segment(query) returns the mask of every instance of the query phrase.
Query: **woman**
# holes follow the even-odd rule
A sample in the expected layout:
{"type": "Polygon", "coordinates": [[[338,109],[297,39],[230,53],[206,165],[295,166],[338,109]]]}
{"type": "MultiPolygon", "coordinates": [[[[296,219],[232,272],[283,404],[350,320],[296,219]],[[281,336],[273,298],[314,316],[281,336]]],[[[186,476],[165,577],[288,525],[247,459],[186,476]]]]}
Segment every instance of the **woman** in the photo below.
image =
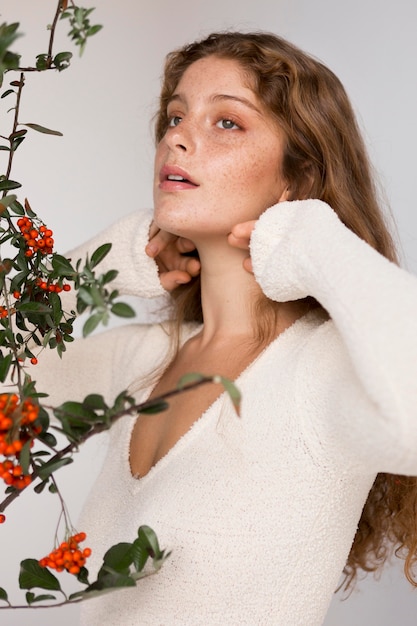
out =
{"type": "MultiPolygon", "coordinates": [[[[416,484],[408,475],[417,474],[417,333],[414,320],[417,309],[417,280],[396,266],[394,248],[377,202],[366,154],[350,105],[340,82],[327,68],[282,39],[266,33],[224,33],[211,36],[168,55],[156,129],[154,215],[133,214],[102,235],[100,241],[111,239],[114,245],[106,263],[119,269],[122,291],[152,297],[172,290],[174,304],[170,322],[163,325],[128,326],[72,344],[61,364],[36,371],[40,390],[56,387],[57,371],[82,398],[93,390],[111,399],[131,383],[139,402],[173,388],[181,375],[192,371],[234,378],[243,398],[240,418],[217,385],[178,395],[164,414],[123,419],[113,427],[106,462],[84,510],[83,526],[94,545],[94,571],[108,545],[132,538],[139,523],[149,524],[172,554],[158,575],[142,580],[137,587],[86,602],[81,612],[83,624],[240,624],[317,626],[321,624],[343,568],[349,585],[359,569],[372,570],[385,561],[391,544],[407,556],[405,572],[411,581],[417,541],[415,524],[416,484]]],[[[73,255],[81,256],[98,245],[97,239],[73,255]]],[[[59,389],[51,400],[63,401],[59,389]]]]}

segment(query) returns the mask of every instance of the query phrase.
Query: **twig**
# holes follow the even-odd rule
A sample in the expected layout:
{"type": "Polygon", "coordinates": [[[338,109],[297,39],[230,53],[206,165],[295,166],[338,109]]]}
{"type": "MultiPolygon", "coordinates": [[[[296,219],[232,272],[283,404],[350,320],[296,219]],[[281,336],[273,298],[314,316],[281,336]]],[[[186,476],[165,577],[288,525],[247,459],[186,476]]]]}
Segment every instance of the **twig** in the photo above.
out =
{"type": "MultiPolygon", "coordinates": [[[[110,424],[101,423],[95,426],[79,439],[75,442],[71,443],[64,448],[58,451],[48,462],[52,463],[58,461],[64,457],[69,455],[77,449],[82,444],[92,437],[109,429],[117,420],[126,415],[134,413],[139,413],[151,407],[160,402],[184,392],[198,387],[204,384],[216,382],[216,376],[202,377],[195,381],[178,388],[169,391],[162,395],[147,401],[122,410],[116,413],[112,416],[110,424]]],[[[6,497],[0,504],[0,513],[4,511],[29,485],[20,490],[15,490],[6,497]]],[[[42,471],[42,465],[39,469],[35,468],[31,475],[32,481],[39,477],[39,471],[42,471]]],[[[50,409],[53,407],[44,407],[50,409]]]]}
{"type": "Polygon", "coordinates": [[[62,0],[58,0],[57,8],[55,14],[51,27],[50,32],[50,36],[47,55],[47,62],[49,68],[52,63],[52,55],[53,47],[55,32],[59,16],[62,12],[62,0]]]}
{"type": "MultiPolygon", "coordinates": [[[[21,95],[25,83],[24,78],[24,73],[21,71],[19,85],[17,93],[15,111],[13,124],[12,131],[8,139],[10,143],[10,149],[7,169],[5,177],[8,181],[10,175],[13,161],[14,153],[15,152],[12,148],[14,134],[15,134],[17,129],[20,106],[21,95]]],[[[3,190],[3,197],[7,196],[7,190],[3,190]]]]}

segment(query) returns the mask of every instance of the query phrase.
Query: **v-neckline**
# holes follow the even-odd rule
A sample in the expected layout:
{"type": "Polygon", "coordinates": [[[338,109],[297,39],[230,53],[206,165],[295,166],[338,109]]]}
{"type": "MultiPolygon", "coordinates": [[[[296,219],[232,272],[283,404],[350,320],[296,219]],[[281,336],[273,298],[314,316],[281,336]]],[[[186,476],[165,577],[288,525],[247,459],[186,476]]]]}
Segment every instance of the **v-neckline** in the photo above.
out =
{"type": "MultiPolygon", "coordinates": [[[[127,474],[133,488],[138,489],[142,487],[166,466],[174,456],[194,438],[195,434],[209,423],[210,414],[212,413],[219,403],[223,402],[227,393],[224,389],[215,399],[192,424],[189,428],[160,459],[157,460],[143,476],[135,475],[132,473],[130,461],[130,449],[133,429],[135,425],[137,417],[130,422],[126,432],[123,463],[127,474]]],[[[299,318],[274,339],[244,368],[236,378],[234,382],[238,388],[241,382],[263,357],[277,345],[291,337],[299,326],[306,325],[317,317],[317,310],[313,310],[308,312],[299,318]]],[[[194,336],[201,330],[201,325],[194,328],[182,338],[182,345],[194,336]]],[[[155,384],[149,387],[143,391],[143,397],[148,398],[158,383],[156,380],[155,384]]]]}

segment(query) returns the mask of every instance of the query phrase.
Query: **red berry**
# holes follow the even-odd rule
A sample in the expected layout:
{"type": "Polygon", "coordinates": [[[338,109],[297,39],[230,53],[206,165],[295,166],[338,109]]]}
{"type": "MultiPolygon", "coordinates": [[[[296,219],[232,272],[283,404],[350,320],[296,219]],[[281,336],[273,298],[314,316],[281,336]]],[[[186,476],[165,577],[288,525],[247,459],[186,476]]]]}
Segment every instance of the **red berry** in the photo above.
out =
{"type": "Polygon", "coordinates": [[[6,516],[4,514],[0,514],[0,524],[4,523],[6,520],[6,516]]]}
{"type": "Polygon", "coordinates": [[[36,365],[38,363],[38,359],[36,357],[32,357],[30,361],[31,361],[32,365],[36,365]]]}

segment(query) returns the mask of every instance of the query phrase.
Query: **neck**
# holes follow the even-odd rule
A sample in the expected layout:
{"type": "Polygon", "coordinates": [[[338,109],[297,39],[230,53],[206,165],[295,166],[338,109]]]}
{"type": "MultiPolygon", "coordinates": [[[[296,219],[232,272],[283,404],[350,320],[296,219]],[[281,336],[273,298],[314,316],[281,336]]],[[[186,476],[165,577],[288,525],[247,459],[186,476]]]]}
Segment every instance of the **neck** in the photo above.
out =
{"type": "MultiPolygon", "coordinates": [[[[201,265],[201,295],[204,324],[201,336],[202,345],[213,341],[236,340],[240,339],[251,342],[255,337],[256,322],[254,305],[262,292],[253,275],[247,272],[243,267],[243,259],[247,256],[247,252],[231,247],[224,238],[214,244],[198,246],[201,265]]],[[[278,325],[273,334],[277,335],[288,327],[305,312],[304,303],[296,302],[278,303],[278,325]]]]}

